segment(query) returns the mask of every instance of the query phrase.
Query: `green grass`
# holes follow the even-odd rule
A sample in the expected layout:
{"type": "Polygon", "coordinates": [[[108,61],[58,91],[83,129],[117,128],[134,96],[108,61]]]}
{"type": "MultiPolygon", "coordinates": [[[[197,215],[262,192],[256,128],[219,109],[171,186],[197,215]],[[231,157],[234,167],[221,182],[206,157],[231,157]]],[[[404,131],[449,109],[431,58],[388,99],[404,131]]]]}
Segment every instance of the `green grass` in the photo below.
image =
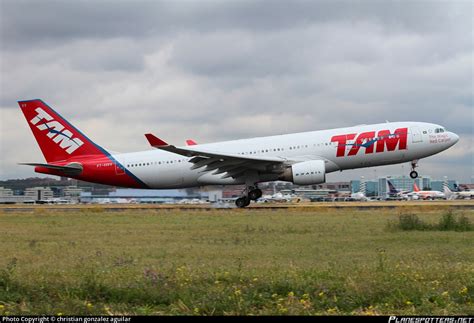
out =
{"type": "Polygon", "coordinates": [[[452,210],[443,213],[439,220],[439,222],[435,224],[426,222],[420,219],[416,214],[410,213],[403,213],[399,215],[398,221],[391,221],[387,223],[387,228],[391,230],[413,231],[411,230],[425,231],[474,231],[474,225],[466,215],[455,215],[452,210]]]}
{"type": "MultiPolygon", "coordinates": [[[[368,211],[254,210],[189,211],[165,210],[111,212],[97,209],[63,213],[40,210],[32,213],[0,213],[0,314],[165,314],[202,315],[235,314],[378,314],[435,315],[474,314],[474,232],[387,230],[387,222],[398,219],[399,210],[368,211]]],[[[414,213],[423,223],[437,223],[444,213],[440,211],[414,213]]],[[[473,222],[474,211],[458,213],[473,222]]]]}

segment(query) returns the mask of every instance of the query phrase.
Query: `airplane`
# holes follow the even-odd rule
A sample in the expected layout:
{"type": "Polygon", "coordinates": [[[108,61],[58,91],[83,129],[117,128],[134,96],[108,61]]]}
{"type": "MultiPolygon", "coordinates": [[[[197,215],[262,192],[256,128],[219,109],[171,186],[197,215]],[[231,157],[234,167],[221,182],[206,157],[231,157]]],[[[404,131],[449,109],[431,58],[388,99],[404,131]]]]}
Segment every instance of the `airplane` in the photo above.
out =
{"type": "Polygon", "coordinates": [[[446,197],[444,193],[439,191],[433,190],[420,190],[416,184],[417,183],[413,183],[414,191],[409,194],[413,196],[418,196],[418,198],[425,199],[443,199],[446,197]]]}
{"type": "Polygon", "coordinates": [[[368,199],[365,195],[364,193],[359,191],[360,192],[351,193],[350,199],[357,201],[368,201],[368,199]]]}
{"type": "Polygon", "coordinates": [[[408,199],[409,195],[407,195],[411,192],[403,191],[402,191],[396,188],[390,180],[387,180],[387,185],[389,189],[388,192],[388,196],[389,198],[404,199],[408,199]]]}
{"type": "Polygon", "coordinates": [[[284,194],[280,192],[277,192],[277,193],[270,195],[264,195],[261,197],[261,201],[266,203],[267,202],[291,202],[296,196],[292,194],[284,194]]]}
{"type": "Polygon", "coordinates": [[[325,183],[327,173],[351,169],[411,162],[411,178],[417,178],[418,160],[444,151],[458,142],[459,136],[439,125],[421,122],[393,122],[333,129],[245,139],[213,143],[182,146],[171,145],[150,133],[144,135],[154,150],[126,153],[114,153],[96,144],[40,99],[17,101],[45,158],[47,163],[22,163],[34,167],[36,172],[109,185],[134,188],[165,189],[194,187],[208,185],[246,185],[241,197],[235,200],[236,207],[245,207],[263,195],[257,183],[280,180],[291,182],[297,185],[311,185],[325,183]]]}
{"type": "Polygon", "coordinates": [[[443,191],[444,189],[444,193],[447,199],[473,199],[474,197],[474,190],[457,191],[455,192],[451,191],[449,187],[448,186],[444,186],[443,191]]]}

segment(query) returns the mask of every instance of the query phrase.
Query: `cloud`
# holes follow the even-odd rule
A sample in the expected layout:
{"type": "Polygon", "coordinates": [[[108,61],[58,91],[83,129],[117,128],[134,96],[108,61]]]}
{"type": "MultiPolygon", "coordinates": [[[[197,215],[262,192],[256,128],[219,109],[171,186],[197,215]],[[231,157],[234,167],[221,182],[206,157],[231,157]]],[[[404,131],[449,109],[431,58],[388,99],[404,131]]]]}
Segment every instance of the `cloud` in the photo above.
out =
{"type": "MultiPolygon", "coordinates": [[[[74,1],[1,1],[1,37],[0,110],[2,114],[0,146],[2,155],[1,177],[31,176],[33,171],[18,168],[14,163],[34,158],[41,161],[41,156],[16,104],[19,99],[42,98],[101,145],[116,151],[131,151],[149,148],[142,134],[151,131],[171,142],[181,143],[188,138],[207,142],[382,122],[412,120],[441,124],[461,135],[461,140],[454,148],[427,160],[425,173],[440,174],[444,171],[468,182],[472,173],[472,149],[467,149],[464,138],[472,138],[474,120],[473,91],[473,43],[471,23],[472,2],[382,1],[297,1],[290,4],[286,1],[216,1],[183,2],[161,1],[74,1]],[[456,168],[449,168],[449,159],[458,161],[456,168]],[[17,151],[19,138],[26,153],[17,151]]],[[[380,168],[381,173],[392,168],[380,168]]]]}

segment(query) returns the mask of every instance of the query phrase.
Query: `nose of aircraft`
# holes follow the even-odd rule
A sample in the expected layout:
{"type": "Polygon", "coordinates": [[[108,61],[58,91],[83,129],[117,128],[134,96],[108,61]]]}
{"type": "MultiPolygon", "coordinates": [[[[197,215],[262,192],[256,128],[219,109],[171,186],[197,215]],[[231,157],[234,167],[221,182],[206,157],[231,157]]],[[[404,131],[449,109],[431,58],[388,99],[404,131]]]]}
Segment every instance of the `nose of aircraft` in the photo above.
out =
{"type": "Polygon", "coordinates": [[[456,134],[452,132],[450,134],[452,142],[453,142],[453,144],[457,143],[459,140],[459,136],[456,134]]]}

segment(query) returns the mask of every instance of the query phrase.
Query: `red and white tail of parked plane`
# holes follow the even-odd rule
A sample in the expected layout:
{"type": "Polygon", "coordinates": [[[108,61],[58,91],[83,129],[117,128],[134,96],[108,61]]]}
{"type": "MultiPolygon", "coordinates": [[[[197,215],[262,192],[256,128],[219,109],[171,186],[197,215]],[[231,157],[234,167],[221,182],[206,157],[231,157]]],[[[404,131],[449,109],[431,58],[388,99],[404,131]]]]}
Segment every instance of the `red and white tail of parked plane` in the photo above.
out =
{"type": "Polygon", "coordinates": [[[18,102],[47,162],[45,163],[24,163],[35,167],[36,172],[73,178],[91,182],[124,187],[161,189],[180,188],[220,184],[224,185],[245,184],[246,188],[242,196],[236,200],[236,206],[243,207],[249,205],[251,200],[256,200],[263,194],[257,185],[261,182],[281,180],[301,185],[319,184],[325,181],[327,173],[350,169],[410,162],[412,167],[411,178],[419,176],[415,170],[418,160],[441,152],[454,145],[460,139],[457,135],[436,124],[417,122],[394,122],[325,130],[237,140],[205,144],[198,144],[192,140],[187,140],[186,146],[175,146],[151,134],[145,135],[154,150],[126,153],[112,153],[97,145],[45,103],[39,99],[18,102]]]}

